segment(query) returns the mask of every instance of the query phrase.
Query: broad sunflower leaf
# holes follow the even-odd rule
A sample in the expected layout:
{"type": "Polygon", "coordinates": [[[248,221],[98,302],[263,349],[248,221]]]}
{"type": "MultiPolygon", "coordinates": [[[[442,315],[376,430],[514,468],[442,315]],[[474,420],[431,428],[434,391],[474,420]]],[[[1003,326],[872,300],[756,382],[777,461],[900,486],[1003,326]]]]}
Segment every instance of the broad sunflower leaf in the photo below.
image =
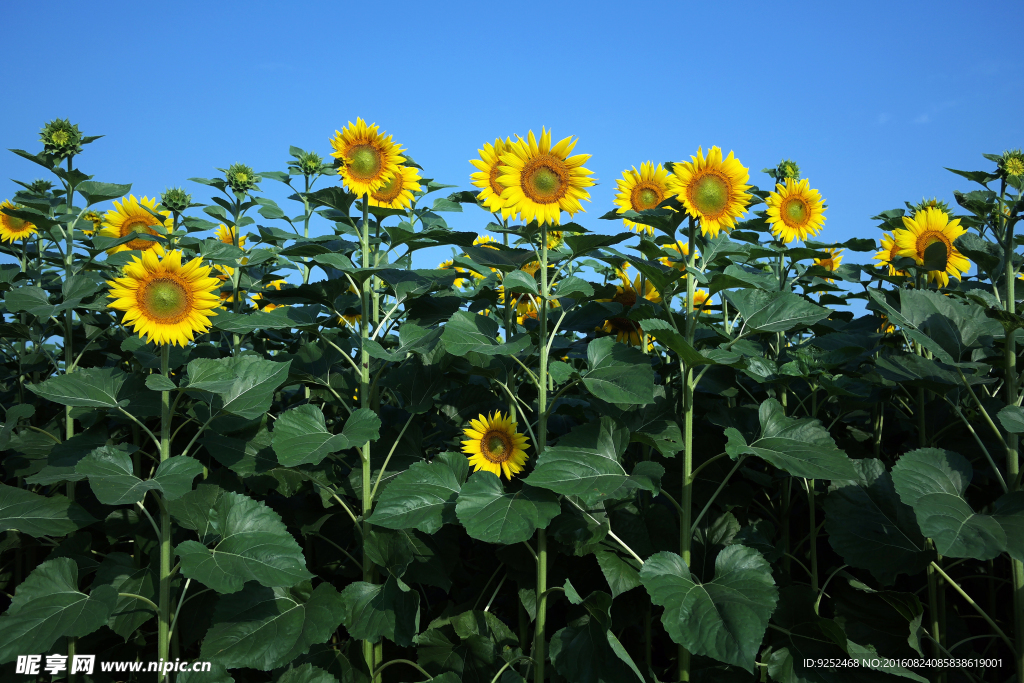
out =
{"type": "Polygon", "coordinates": [[[796,328],[809,326],[829,316],[829,310],[810,302],[802,296],[789,292],[769,292],[758,289],[744,289],[727,293],[726,298],[733,304],[743,317],[744,323],[748,331],[771,332],[785,332],[796,328]]]}
{"type": "Polygon", "coordinates": [[[319,464],[326,456],[339,451],[360,446],[379,437],[380,420],[374,412],[368,409],[359,409],[353,412],[346,422],[341,434],[333,434],[327,429],[324,415],[319,407],[308,404],[286,410],[276,421],[272,435],[273,448],[281,464],[288,467],[306,464],[319,464]]]}
{"type": "Polygon", "coordinates": [[[49,536],[63,536],[98,521],[78,504],[59,494],[43,496],[24,489],[10,486],[0,483],[0,531],[16,530],[34,537],[49,536]]]}
{"type": "Polygon", "coordinates": [[[419,616],[419,593],[394,576],[389,576],[384,584],[373,584],[361,581],[349,584],[341,593],[342,605],[342,622],[353,639],[377,642],[384,636],[402,647],[409,647],[418,630],[419,616]]]}
{"type": "Polygon", "coordinates": [[[192,391],[199,392],[200,396],[209,403],[214,411],[223,411],[250,420],[263,416],[269,410],[275,391],[287,380],[291,360],[281,363],[267,360],[251,355],[217,359],[197,359],[188,364],[189,383],[183,388],[192,391]]]}
{"type": "Polygon", "coordinates": [[[775,585],[770,566],[756,550],[739,545],[730,545],[723,549],[715,560],[715,580],[701,584],[692,577],[688,568],[679,556],[670,552],[659,552],[647,559],[640,571],[640,579],[654,603],[666,607],[661,620],[673,641],[684,646],[694,654],[703,655],[754,672],[755,663],[769,620],[778,600],[778,590],[775,585]]]}
{"type": "Polygon", "coordinates": [[[519,491],[506,491],[499,477],[487,471],[478,471],[472,475],[462,487],[456,505],[457,517],[471,537],[485,542],[506,545],[528,540],[538,528],[545,528],[561,510],[555,493],[524,484],[519,491]]]}
{"type": "Polygon", "coordinates": [[[887,300],[884,293],[876,289],[868,289],[868,295],[874,304],[883,309],[890,322],[897,326],[913,341],[917,342],[930,351],[940,360],[951,365],[955,365],[956,361],[945,348],[922,331],[918,327],[913,321],[891,305],[887,300]]]}
{"type": "Polygon", "coordinates": [[[313,577],[306,569],[302,550],[282,522],[279,514],[264,504],[240,494],[222,491],[216,487],[204,484],[176,500],[168,502],[171,514],[184,526],[198,530],[201,538],[220,537],[211,549],[196,541],[188,540],[177,545],[175,552],[181,559],[181,571],[184,576],[200,581],[220,593],[233,593],[242,589],[245,582],[254,580],[267,587],[289,587],[313,577]]]}
{"type": "Polygon", "coordinates": [[[198,460],[187,456],[173,456],[160,463],[151,481],[156,482],[166,501],[179,498],[192,490],[192,483],[195,477],[203,473],[204,467],[198,460]]]}
{"type": "Polygon", "coordinates": [[[78,568],[74,560],[62,556],[39,564],[17,588],[7,612],[0,616],[0,664],[14,661],[19,654],[47,652],[59,638],[85,636],[105,625],[117,602],[117,591],[109,586],[98,586],[89,595],[78,590],[78,568]]]}
{"type": "Polygon", "coordinates": [[[247,583],[242,590],[219,597],[213,613],[213,622],[202,644],[201,659],[217,661],[227,668],[248,667],[263,671],[281,667],[307,652],[312,645],[326,642],[340,624],[343,607],[342,597],[330,583],[320,583],[314,591],[308,581],[291,588],[261,586],[253,582],[247,583]]]}
{"type": "Polygon", "coordinates": [[[637,680],[642,683],[645,679],[631,658],[611,630],[610,610],[613,598],[606,593],[595,590],[581,603],[588,613],[553,635],[550,646],[550,656],[556,671],[570,681],[577,683],[621,683],[637,680]]]}
{"type": "Polygon", "coordinates": [[[127,452],[113,446],[103,446],[94,450],[76,465],[75,472],[88,478],[90,486],[99,501],[107,505],[135,504],[143,500],[147,491],[161,488],[156,479],[142,480],[134,475],[131,457],[127,452]]]}
{"type": "Polygon", "coordinates": [[[1010,433],[1024,433],[1024,408],[1014,405],[1007,405],[999,411],[997,416],[1002,426],[1010,433]]]}
{"type": "Polygon", "coordinates": [[[26,385],[29,389],[42,398],[64,405],[78,407],[113,408],[127,405],[128,402],[122,394],[125,385],[129,378],[127,374],[116,368],[85,368],[70,374],[58,375],[38,384],[26,385]]]}
{"type": "Polygon", "coordinates": [[[902,289],[900,293],[900,312],[912,325],[940,346],[955,361],[959,361],[984,337],[1002,336],[1002,329],[998,322],[984,315],[985,308],[974,303],[958,301],[934,291],[902,289]]]}
{"type": "Polygon", "coordinates": [[[901,456],[893,467],[892,476],[894,487],[903,502],[913,508],[922,533],[934,540],[937,551],[947,557],[968,557],[980,560],[994,559],[1007,546],[1006,532],[993,516],[976,514],[963,496],[973,476],[973,469],[968,461],[958,454],[933,447],[912,451],[901,456]]]}
{"type": "Polygon", "coordinates": [[[102,202],[120,198],[128,194],[131,190],[132,184],[122,184],[108,183],[86,180],[77,185],[76,190],[86,201],[90,206],[102,202]]]}
{"type": "MultiPolygon", "coordinates": [[[[133,558],[126,553],[116,552],[107,555],[98,569],[92,585],[93,590],[102,585],[108,585],[119,593],[128,593],[148,598],[154,603],[158,601],[157,588],[159,578],[150,566],[136,567],[133,558]]],[[[107,623],[109,627],[126,641],[142,625],[151,619],[155,619],[156,614],[151,606],[139,599],[120,595],[107,623]]]]}
{"type": "Polygon", "coordinates": [[[870,571],[883,585],[892,585],[900,573],[913,575],[921,571],[928,565],[932,554],[925,549],[925,543],[912,508],[901,501],[893,486],[892,479],[881,461],[873,459],[852,461],[859,476],[851,480],[833,480],[823,504],[825,515],[825,525],[831,545],[848,565],[870,571]]]}
{"type": "Polygon", "coordinates": [[[593,394],[599,398],[614,404],[645,405],[654,402],[654,373],[650,363],[650,358],[638,350],[618,342],[612,337],[603,337],[588,343],[587,352],[589,369],[583,376],[584,385],[593,394]]]}
{"type": "Polygon", "coordinates": [[[445,325],[441,338],[445,345],[445,349],[454,355],[463,356],[473,352],[489,356],[500,355],[513,355],[528,348],[531,342],[527,335],[523,335],[502,345],[497,340],[499,326],[497,322],[488,317],[464,311],[457,311],[445,325]]]}
{"type": "Polygon", "coordinates": [[[45,290],[31,284],[23,284],[22,286],[12,289],[5,294],[4,302],[8,311],[12,313],[27,312],[44,321],[51,317],[56,309],[55,305],[50,303],[49,298],[45,290]]]}
{"type": "Polygon", "coordinates": [[[278,680],[277,683],[339,683],[338,679],[326,671],[307,662],[301,666],[287,670],[278,680]]]}
{"type": "Polygon", "coordinates": [[[608,584],[613,598],[641,585],[639,573],[636,560],[612,550],[603,548],[594,552],[595,557],[608,584]]]}
{"type": "Polygon", "coordinates": [[[522,654],[519,641],[507,625],[490,612],[472,610],[451,616],[435,619],[427,630],[416,637],[418,663],[433,674],[445,670],[456,677],[455,681],[462,683],[490,683],[501,667],[522,654]]]}
{"type": "Polygon", "coordinates": [[[369,523],[391,529],[403,529],[414,528],[428,534],[433,534],[445,523],[457,523],[455,508],[461,486],[450,466],[440,459],[429,463],[421,462],[415,463],[407,470],[398,475],[383,491],[372,515],[367,519],[369,523]]]}

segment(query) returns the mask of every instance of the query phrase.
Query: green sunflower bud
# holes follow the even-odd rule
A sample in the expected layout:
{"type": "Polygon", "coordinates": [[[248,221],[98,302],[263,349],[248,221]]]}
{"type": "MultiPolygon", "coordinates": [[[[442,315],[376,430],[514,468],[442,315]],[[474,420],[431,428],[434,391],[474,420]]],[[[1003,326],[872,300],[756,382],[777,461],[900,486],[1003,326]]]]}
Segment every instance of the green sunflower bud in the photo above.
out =
{"type": "Polygon", "coordinates": [[[780,162],[776,170],[776,174],[777,179],[782,180],[790,179],[795,180],[800,180],[800,170],[798,164],[791,160],[787,159],[780,162]]]}
{"type": "Polygon", "coordinates": [[[914,213],[930,208],[939,209],[948,215],[952,213],[948,204],[936,198],[929,199],[923,198],[921,201],[915,204],[911,205],[907,203],[908,207],[912,209],[914,213]]]}
{"type": "Polygon", "coordinates": [[[47,193],[53,188],[53,184],[50,181],[39,179],[29,185],[29,190],[36,194],[42,195],[47,193]]]}
{"type": "Polygon", "coordinates": [[[315,152],[308,152],[298,156],[298,168],[305,176],[311,176],[322,171],[323,163],[323,158],[315,152]]]}
{"type": "Polygon", "coordinates": [[[191,204],[192,197],[180,188],[172,188],[167,190],[161,195],[160,202],[166,209],[176,213],[180,213],[186,210],[191,204]]]}
{"type": "Polygon", "coordinates": [[[261,180],[260,176],[256,175],[251,167],[240,163],[235,163],[228,168],[225,174],[225,179],[228,186],[236,193],[245,193],[255,188],[257,184],[261,180]]]}
{"type": "Polygon", "coordinates": [[[1003,176],[1018,178],[1024,175],[1024,153],[1019,149],[1005,151],[999,164],[999,170],[1003,176]]]}
{"type": "Polygon", "coordinates": [[[42,130],[40,139],[44,146],[44,152],[60,158],[66,158],[81,153],[83,139],[77,124],[72,124],[66,119],[56,119],[47,123],[42,130]]]}

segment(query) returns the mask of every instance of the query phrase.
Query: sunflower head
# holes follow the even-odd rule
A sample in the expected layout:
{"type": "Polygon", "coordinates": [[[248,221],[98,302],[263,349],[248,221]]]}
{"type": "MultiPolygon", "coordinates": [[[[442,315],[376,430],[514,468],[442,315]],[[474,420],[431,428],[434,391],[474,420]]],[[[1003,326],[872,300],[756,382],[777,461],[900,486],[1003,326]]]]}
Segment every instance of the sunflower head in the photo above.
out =
{"type": "Polygon", "coordinates": [[[559,225],[562,210],[571,215],[583,210],[580,201],[591,197],[585,188],[592,186],[595,181],[589,177],[593,172],[581,166],[591,157],[587,154],[570,155],[576,143],[570,135],[552,146],[550,131],[543,129],[539,139],[530,131],[527,139],[519,138],[502,156],[497,182],[505,187],[503,208],[527,222],[536,221],[540,224],[559,225]]]}
{"type": "Polygon", "coordinates": [[[330,141],[333,148],[332,156],[339,160],[340,166],[339,173],[345,186],[356,195],[368,195],[380,189],[398,170],[399,165],[407,160],[400,154],[403,150],[401,146],[393,142],[392,137],[381,132],[376,124],[367,125],[363,119],[358,118],[355,124],[349,123],[342,131],[338,131],[330,141]]]}
{"type": "Polygon", "coordinates": [[[776,186],[776,192],[771,192],[767,200],[767,222],[771,225],[772,233],[785,244],[797,239],[804,241],[809,236],[815,236],[821,231],[825,218],[823,214],[825,206],[818,190],[809,188],[809,179],[796,180],[787,179],[784,185],[780,184],[776,186]]]}
{"type": "Polygon", "coordinates": [[[895,269],[893,262],[900,257],[899,253],[900,249],[898,245],[894,234],[885,233],[881,239],[881,249],[872,259],[879,261],[878,266],[887,266],[889,276],[904,276],[907,272],[895,269]]]}
{"type": "Polygon", "coordinates": [[[52,182],[40,179],[31,183],[28,189],[33,193],[39,195],[44,195],[50,191],[54,187],[52,182]]]}
{"type": "Polygon", "coordinates": [[[400,165],[395,173],[379,188],[370,194],[369,206],[398,209],[409,209],[412,205],[414,193],[423,190],[418,181],[422,179],[416,169],[405,165],[400,165]]]}
{"type": "Polygon", "coordinates": [[[947,213],[937,208],[929,207],[914,214],[913,218],[907,216],[903,216],[904,230],[897,230],[894,234],[899,251],[898,255],[914,258],[919,266],[925,265],[926,251],[930,260],[934,256],[938,248],[934,246],[941,244],[945,259],[945,268],[941,270],[928,270],[928,280],[946,288],[950,276],[958,279],[970,269],[970,261],[957,250],[954,245],[955,240],[966,232],[966,228],[961,227],[959,219],[950,220],[947,213]]]}
{"type": "Polygon", "coordinates": [[[247,235],[238,236],[236,227],[228,227],[224,224],[220,224],[215,232],[215,238],[220,242],[230,245],[236,246],[237,239],[237,246],[241,248],[245,248],[245,243],[247,239],[247,235]]]}
{"type": "Polygon", "coordinates": [[[306,176],[312,176],[323,172],[325,164],[323,159],[317,152],[311,151],[309,152],[304,152],[297,157],[297,166],[299,171],[306,176]]]}
{"type": "MultiPolygon", "coordinates": [[[[622,305],[624,315],[635,305],[641,296],[652,303],[661,303],[661,298],[660,294],[649,281],[643,282],[639,272],[631,283],[624,268],[618,272],[622,283],[616,286],[616,294],[610,299],[601,299],[597,301],[615,302],[622,305]]],[[[605,321],[600,330],[607,333],[615,333],[617,341],[634,346],[638,346],[643,343],[644,334],[640,323],[624,316],[611,318],[605,321]]]]}
{"type": "Polygon", "coordinates": [[[483,279],[482,275],[463,267],[455,265],[453,259],[449,259],[438,264],[438,269],[447,270],[452,270],[460,274],[455,280],[453,284],[456,287],[467,287],[472,285],[472,278],[483,279]],[[469,275],[472,277],[465,277],[462,275],[469,275]]]}
{"type": "Polygon", "coordinates": [[[477,419],[470,420],[470,426],[463,430],[466,440],[462,440],[462,451],[468,456],[469,464],[474,467],[474,471],[487,470],[500,477],[502,473],[510,479],[522,471],[528,457],[525,451],[529,446],[529,438],[517,431],[517,422],[511,420],[511,415],[507,416],[498,411],[490,416],[481,413],[477,419]]]}
{"type": "Polygon", "coordinates": [[[564,244],[564,237],[562,231],[549,230],[547,233],[547,249],[552,250],[557,249],[564,244]]]}
{"type": "Polygon", "coordinates": [[[122,276],[106,283],[110,286],[109,298],[114,300],[107,306],[124,312],[123,323],[132,326],[136,333],[159,345],[169,344],[183,346],[194,339],[194,333],[207,331],[211,325],[209,318],[217,313],[213,310],[221,303],[217,294],[218,280],[210,276],[210,267],[202,265],[202,258],[197,258],[186,264],[182,264],[182,252],[178,250],[165,251],[161,244],[156,243],[154,247],[135,257],[124,267],[122,276]]]}
{"type": "Polygon", "coordinates": [[[103,218],[98,212],[90,210],[85,213],[81,218],[91,226],[82,228],[82,232],[91,238],[101,227],[103,222],[103,218]]]}
{"type": "Polygon", "coordinates": [[[22,208],[13,204],[8,200],[4,200],[0,205],[0,242],[12,243],[16,240],[24,240],[30,235],[38,233],[36,226],[32,223],[28,221],[14,216],[7,213],[6,210],[15,210],[22,208]]]}
{"type": "Polygon", "coordinates": [[[41,131],[40,139],[43,144],[45,153],[53,155],[59,158],[66,158],[81,153],[82,149],[83,137],[77,125],[72,123],[67,119],[56,119],[47,123],[41,131]]]}
{"type": "Polygon", "coordinates": [[[998,165],[1000,173],[1006,177],[1010,177],[1019,178],[1024,175],[1024,153],[1019,149],[1009,150],[1004,152],[998,165]]]}
{"type": "MultiPolygon", "coordinates": [[[[655,208],[671,194],[670,181],[672,177],[661,163],[655,167],[652,161],[642,162],[640,172],[634,167],[623,172],[623,177],[616,181],[618,193],[613,201],[619,207],[616,211],[620,214],[630,210],[638,212],[655,208]]],[[[649,235],[653,235],[653,227],[649,225],[639,224],[624,217],[623,222],[629,229],[637,232],[644,231],[649,235]]]]}
{"type": "Polygon", "coordinates": [[[192,196],[184,191],[182,188],[171,188],[162,193],[160,199],[160,203],[167,209],[174,213],[179,214],[188,209],[191,205],[192,196]]]}
{"type": "Polygon", "coordinates": [[[749,170],[740,163],[731,152],[723,159],[721,149],[716,146],[710,149],[706,158],[701,147],[697,155],[691,157],[691,161],[674,164],[674,175],[670,182],[670,186],[686,209],[689,215],[700,220],[702,234],[716,237],[722,228],[728,230],[735,226],[736,219],[743,215],[752,197],[746,191],[751,187],[746,184],[749,179],[749,170]]]}
{"type": "Polygon", "coordinates": [[[789,179],[796,181],[800,179],[800,169],[796,162],[789,159],[784,159],[774,168],[770,168],[762,169],[762,171],[772,177],[778,183],[782,183],[789,179]]]}
{"type": "Polygon", "coordinates": [[[666,245],[664,248],[674,252],[669,256],[659,259],[663,265],[685,271],[686,267],[686,260],[690,253],[689,246],[689,242],[684,243],[677,240],[675,243],[666,245]]]}
{"type": "Polygon", "coordinates": [[[503,219],[508,219],[512,213],[504,207],[504,196],[506,187],[498,181],[501,164],[501,157],[511,149],[511,141],[507,139],[496,138],[493,145],[489,143],[484,143],[483,149],[479,149],[479,159],[473,159],[469,162],[479,170],[470,175],[472,183],[475,187],[481,188],[477,198],[491,213],[500,213],[503,219]]]}
{"type": "Polygon", "coordinates": [[[499,244],[494,237],[487,235],[478,235],[473,242],[473,246],[479,246],[496,250],[499,249],[499,244]]]}
{"type": "Polygon", "coordinates": [[[948,214],[951,213],[950,207],[944,202],[934,197],[930,199],[924,198],[919,202],[912,205],[908,202],[904,202],[912,212],[916,213],[924,210],[928,208],[932,208],[937,209],[948,214]]]}
{"type": "MultiPolygon", "coordinates": [[[[843,258],[842,253],[845,249],[839,249],[830,248],[823,250],[829,253],[828,257],[814,260],[814,265],[820,266],[826,270],[831,272],[835,272],[841,264],[843,258]]],[[[834,282],[834,278],[825,278],[829,282],[834,282]]]]}
{"type": "Polygon", "coordinates": [[[236,193],[240,194],[244,194],[256,189],[258,190],[257,184],[263,179],[255,173],[252,168],[244,164],[238,163],[233,163],[227,170],[221,169],[225,174],[225,181],[229,188],[236,193]]]}
{"type": "MultiPolygon", "coordinates": [[[[273,290],[280,291],[287,282],[283,279],[279,279],[268,282],[263,291],[268,291],[273,290]]],[[[288,307],[283,305],[268,302],[264,305],[263,305],[261,310],[267,311],[271,311],[279,307],[288,307]]],[[[258,308],[258,302],[262,301],[264,298],[263,294],[259,293],[252,294],[252,305],[258,308]]]]}
{"type": "MultiPolygon", "coordinates": [[[[114,200],[115,209],[106,212],[100,234],[105,237],[120,238],[135,234],[166,235],[170,233],[172,225],[169,210],[157,211],[156,198],[151,199],[144,196],[140,201],[131,194],[128,199],[114,200]],[[156,216],[164,216],[163,221],[156,216]]],[[[137,250],[142,251],[153,249],[157,242],[145,239],[133,239],[128,242],[111,249],[108,253],[137,250]]]]}

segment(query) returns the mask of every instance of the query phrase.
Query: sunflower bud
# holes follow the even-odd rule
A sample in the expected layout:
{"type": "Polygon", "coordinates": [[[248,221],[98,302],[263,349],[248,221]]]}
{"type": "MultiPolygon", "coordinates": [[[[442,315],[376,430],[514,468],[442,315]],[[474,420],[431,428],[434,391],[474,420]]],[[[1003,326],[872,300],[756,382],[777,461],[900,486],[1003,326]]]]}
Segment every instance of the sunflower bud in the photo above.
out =
{"type": "Polygon", "coordinates": [[[798,180],[800,179],[800,170],[798,164],[791,160],[787,159],[780,162],[776,170],[776,178],[783,181],[787,179],[798,180]]]}
{"type": "Polygon", "coordinates": [[[923,198],[920,202],[910,206],[914,213],[930,208],[938,209],[948,215],[952,213],[950,207],[945,202],[941,201],[936,198],[928,199],[923,198]]]}
{"type": "Polygon", "coordinates": [[[1019,149],[1005,151],[998,165],[1000,173],[1005,177],[1011,177],[1018,178],[1024,175],[1024,153],[1019,149]]]}
{"type": "Polygon", "coordinates": [[[323,158],[315,152],[302,153],[298,158],[298,166],[300,171],[307,176],[311,176],[321,171],[323,164],[323,158]]]}
{"type": "Polygon", "coordinates": [[[165,208],[175,213],[180,213],[186,210],[191,204],[192,197],[180,188],[172,188],[167,190],[161,195],[160,202],[165,208]]]}
{"type": "Polygon", "coordinates": [[[261,180],[260,176],[256,175],[251,167],[240,163],[236,163],[231,165],[225,173],[225,179],[228,186],[236,193],[244,193],[256,188],[257,184],[261,180]]]}
{"type": "Polygon", "coordinates": [[[46,180],[39,179],[29,185],[29,190],[34,193],[39,195],[43,195],[50,191],[53,187],[53,183],[46,180]]]}
{"type": "Polygon", "coordinates": [[[69,120],[56,119],[47,123],[42,130],[40,139],[44,146],[44,152],[60,158],[66,158],[82,152],[82,136],[77,124],[71,124],[69,120]]]}

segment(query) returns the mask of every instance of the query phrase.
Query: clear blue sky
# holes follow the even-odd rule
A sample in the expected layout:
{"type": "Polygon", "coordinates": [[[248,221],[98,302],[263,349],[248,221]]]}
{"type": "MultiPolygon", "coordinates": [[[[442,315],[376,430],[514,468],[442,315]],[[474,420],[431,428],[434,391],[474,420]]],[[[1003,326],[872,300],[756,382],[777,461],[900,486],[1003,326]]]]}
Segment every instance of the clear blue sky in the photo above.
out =
{"type": "MultiPolygon", "coordinates": [[[[470,160],[484,142],[549,126],[556,137],[579,136],[576,151],[593,155],[587,165],[600,181],[578,222],[605,233],[622,225],[596,219],[610,209],[621,170],[642,162],[688,159],[700,145],[734,150],[758,186],[771,186],[760,170],[791,156],[829,204],[824,241],[880,235],[869,216],[928,195],[952,202],[951,190],[970,186],[942,168],[988,168],[979,154],[1024,146],[1024,56],[1019,37],[1024,10],[1022,2],[643,2],[547,2],[524,3],[58,2],[12,2],[5,7],[0,73],[6,104],[0,110],[0,147],[39,150],[38,131],[52,117],[71,118],[87,134],[108,136],[90,146],[78,165],[101,181],[133,183],[133,193],[152,196],[180,184],[201,199],[207,188],[185,181],[240,161],[260,170],[284,170],[289,144],[329,154],[329,137],[357,115],[381,125],[425,168],[424,175],[469,190],[470,160]]],[[[38,167],[4,151],[0,156],[0,200],[17,189],[7,178],[35,179],[38,167]]],[[[448,215],[454,228],[479,231],[490,217],[481,210],[448,215]]],[[[264,180],[267,195],[282,200],[281,184],[264,180]]]]}

